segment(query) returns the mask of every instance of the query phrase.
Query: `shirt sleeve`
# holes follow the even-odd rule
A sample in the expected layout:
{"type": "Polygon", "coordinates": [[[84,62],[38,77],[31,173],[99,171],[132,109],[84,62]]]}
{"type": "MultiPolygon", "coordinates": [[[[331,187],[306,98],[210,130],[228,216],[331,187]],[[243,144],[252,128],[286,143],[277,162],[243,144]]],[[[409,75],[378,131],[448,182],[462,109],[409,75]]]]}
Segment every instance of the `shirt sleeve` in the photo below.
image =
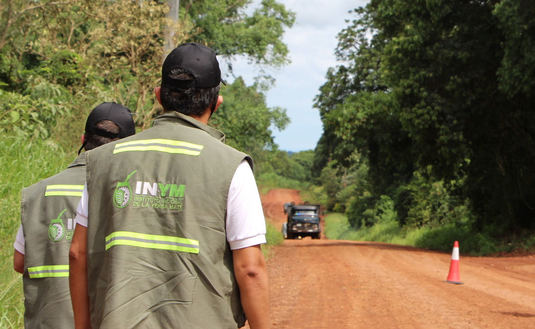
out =
{"type": "Polygon", "coordinates": [[[16,237],[14,244],[14,249],[18,251],[20,253],[24,255],[25,253],[25,241],[24,237],[22,224],[21,223],[17,232],[16,237]]]}
{"type": "Polygon", "coordinates": [[[85,184],[84,187],[83,191],[82,196],[77,207],[75,219],[75,223],[85,227],[89,226],[88,225],[88,199],[87,184],[85,184]]]}
{"type": "Polygon", "coordinates": [[[257,185],[251,168],[247,161],[243,160],[238,167],[235,172],[230,185],[227,203],[227,220],[226,224],[227,240],[232,250],[239,249],[266,243],[266,225],[257,185]]]}

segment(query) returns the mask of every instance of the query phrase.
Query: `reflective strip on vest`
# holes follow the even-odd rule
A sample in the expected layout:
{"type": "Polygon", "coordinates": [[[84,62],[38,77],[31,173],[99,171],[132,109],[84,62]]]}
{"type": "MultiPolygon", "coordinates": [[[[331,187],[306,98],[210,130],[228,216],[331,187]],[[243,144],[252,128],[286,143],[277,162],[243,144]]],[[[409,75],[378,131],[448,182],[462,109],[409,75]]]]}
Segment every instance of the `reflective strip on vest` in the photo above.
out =
{"type": "Polygon", "coordinates": [[[46,188],[45,193],[45,197],[52,196],[74,196],[81,197],[83,192],[84,186],[85,185],[70,185],[64,184],[66,185],[47,185],[46,188]]]}
{"type": "Polygon", "coordinates": [[[69,265],[45,265],[43,266],[29,267],[28,270],[29,277],[33,279],[34,278],[58,277],[69,277],[69,265]]]}
{"type": "Polygon", "coordinates": [[[202,145],[195,144],[182,141],[167,139],[149,139],[147,140],[138,140],[125,142],[116,144],[114,149],[113,154],[124,152],[156,151],[161,152],[177,154],[182,154],[194,156],[199,156],[204,146],[202,145]]]}
{"type": "Polygon", "coordinates": [[[198,254],[199,252],[199,241],[195,240],[171,236],[145,234],[125,231],[118,231],[110,234],[105,238],[106,244],[105,249],[107,250],[112,247],[118,245],[132,246],[144,248],[160,249],[184,252],[198,254]]]}

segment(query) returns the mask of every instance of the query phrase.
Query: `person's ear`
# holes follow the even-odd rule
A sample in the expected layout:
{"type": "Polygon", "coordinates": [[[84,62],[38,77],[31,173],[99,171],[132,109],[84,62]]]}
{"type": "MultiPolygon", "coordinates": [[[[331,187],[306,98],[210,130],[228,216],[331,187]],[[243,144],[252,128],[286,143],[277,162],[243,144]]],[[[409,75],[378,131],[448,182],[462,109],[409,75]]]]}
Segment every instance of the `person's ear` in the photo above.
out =
{"type": "Polygon", "coordinates": [[[78,151],[78,154],[80,154],[83,148],[84,150],[85,148],[86,137],[85,133],[81,135],[81,142],[82,144],[78,151]]]}
{"type": "Polygon", "coordinates": [[[213,110],[214,113],[223,102],[223,97],[222,95],[218,95],[218,97],[216,105],[214,108],[214,112],[213,110]]]}
{"type": "Polygon", "coordinates": [[[161,105],[162,105],[161,98],[161,87],[155,87],[154,90],[155,95],[157,99],[160,104],[161,105]]]}

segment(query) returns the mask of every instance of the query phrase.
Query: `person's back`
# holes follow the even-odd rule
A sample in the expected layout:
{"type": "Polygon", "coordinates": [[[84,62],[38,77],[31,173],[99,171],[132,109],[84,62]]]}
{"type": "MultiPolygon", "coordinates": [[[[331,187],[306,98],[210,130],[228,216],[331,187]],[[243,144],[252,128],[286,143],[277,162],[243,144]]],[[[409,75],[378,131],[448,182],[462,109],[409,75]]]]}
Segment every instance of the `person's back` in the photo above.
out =
{"type": "Polygon", "coordinates": [[[74,228],[73,221],[77,203],[82,193],[85,177],[85,154],[83,153],[66,169],[60,173],[24,189],[22,193],[21,208],[21,216],[24,238],[24,266],[23,283],[25,299],[25,307],[24,322],[26,328],[72,328],[73,320],[71,303],[68,286],[68,251],[74,228]]]}
{"type": "Polygon", "coordinates": [[[179,114],[168,114],[158,118],[153,127],[130,138],[113,143],[88,153],[88,176],[96,179],[88,179],[89,203],[88,252],[89,296],[92,301],[92,324],[98,328],[132,327],[149,328],[235,328],[245,321],[233,275],[232,256],[225,233],[226,192],[230,186],[233,175],[241,161],[246,158],[245,154],[235,151],[207,133],[208,127],[197,123],[194,129],[195,120],[179,114]],[[104,170],[100,169],[111,159],[111,165],[104,170]],[[208,197],[205,191],[213,191],[208,197]]]}
{"type": "MultiPolygon", "coordinates": [[[[23,273],[23,284],[25,299],[25,309],[24,320],[26,328],[70,328],[74,326],[68,279],[69,273],[69,260],[68,253],[75,226],[74,220],[76,208],[82,193],[85,181],[85,153],[81,153],[64,171],[23,189],[21,203],[21,225],[15,243],[14,266],[17,271],[23,273]]],[[[89,150],[118,138],[129,136],[135,132],[133,120],[128,109],[116,103],[103,103],[93,110],[88,118],[82,148],[89,150]]]]}
{"type": "Polygon", "coordinates": [[[197,44],[185,44],[176,48],[165,60],[162,69],[162,87],[155,90],[166,112],[156,119],[153,127],[132,137],[112,143],[87,153],[87,186],[77,212],[77,227],[71,248],[71,292],[77,327],[108,328],[235,328],[243,326],[245,321],[244,310],[250,320],[251,329],[267,328],[267,275],[260,245],[265,242],[265,223],[257,188],[252,171],[252,161],[248,156],[222,143],[224,135],[206,124],[223,99],[219,96],[220,72],[213,50],[197,44]]]}

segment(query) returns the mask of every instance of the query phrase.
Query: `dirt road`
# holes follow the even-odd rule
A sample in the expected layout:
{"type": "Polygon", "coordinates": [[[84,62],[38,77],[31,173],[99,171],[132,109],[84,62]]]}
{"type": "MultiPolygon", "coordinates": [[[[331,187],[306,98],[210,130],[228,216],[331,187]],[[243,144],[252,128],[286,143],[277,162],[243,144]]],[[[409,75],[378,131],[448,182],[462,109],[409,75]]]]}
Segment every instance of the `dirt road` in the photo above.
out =
{"type": "MultiPolygon", "coordinates": [[[[306,239],[286,241],[280,246],[274,248],[268,263],[272,328],[277,329],[291,329],[396,328],[431,328],[435,329],[448,328],[535,328],[535,255],[516,257],[463,257],[461,244],[460,274],[463,285],[445,283],[451,259],[451,254],[425,251],[413,248],[377,243],[306,239]]],[[[275,190],[262,197],[265,214],[279,228],[284,220],[282,208],[284,202],[300,202],[298,191],[289,190],[275,190]]]]}

